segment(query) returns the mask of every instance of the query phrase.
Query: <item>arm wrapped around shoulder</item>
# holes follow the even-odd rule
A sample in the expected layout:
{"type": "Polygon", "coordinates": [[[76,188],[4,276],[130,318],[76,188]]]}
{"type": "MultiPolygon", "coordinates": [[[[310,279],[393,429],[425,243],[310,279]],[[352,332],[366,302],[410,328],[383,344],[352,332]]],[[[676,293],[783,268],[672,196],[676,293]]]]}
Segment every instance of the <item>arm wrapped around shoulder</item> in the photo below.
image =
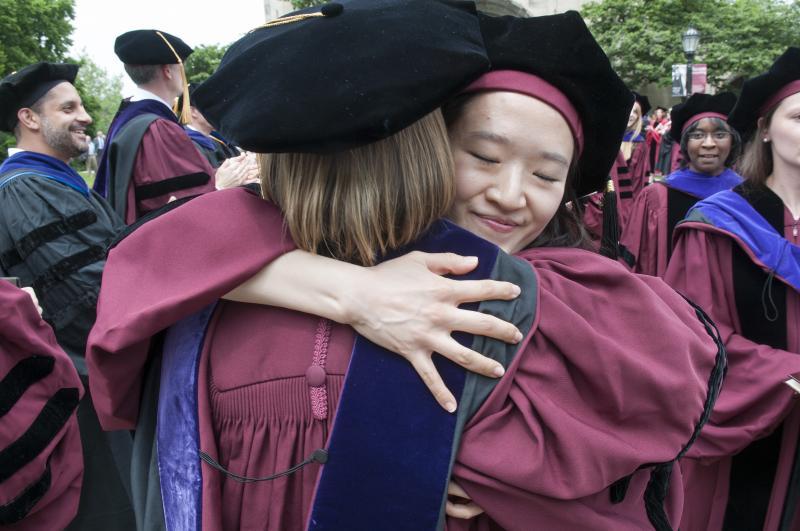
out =
{"type": "Polygon", "coordinates": [[[251,277],[275,258],[293,249],[294,245],[284,227],[281,213],[275,206],[244,189],[232,189],[204,195],[142,225],[109,252],[98,302],[97,319],[87,342],[87,364],[92,385],[92,397],[101,424],[105,430],[134,429],[137,420],[143,372],[148,356],[152,336],[212,303],[251,277]]]}
{"type": "MultiPolygon", "coordinates": [[[[580,528],[581,522],[608,523],[608,529],[640,529],[650,527],[651,515],[643,500],[651,465],[674,461],[694,439],[717,394],[725,358],[712,326],[701,318],[695,308],[659,279],[629,273],[621,264],[587,251],[543,248],[526,251],[521,255],[535,268],[539,281],[538,326],[497,387],[466,428],[453,476],[491,518],[504,527],[514,528],[524,521],[539,528],[554,528],[571,522],[580,528]],[[612,504],[609,486],[633,475],[623,502],[612,504]]],[[[670,521],[680,517],[680,504],[670,504],[670,521]]]]}

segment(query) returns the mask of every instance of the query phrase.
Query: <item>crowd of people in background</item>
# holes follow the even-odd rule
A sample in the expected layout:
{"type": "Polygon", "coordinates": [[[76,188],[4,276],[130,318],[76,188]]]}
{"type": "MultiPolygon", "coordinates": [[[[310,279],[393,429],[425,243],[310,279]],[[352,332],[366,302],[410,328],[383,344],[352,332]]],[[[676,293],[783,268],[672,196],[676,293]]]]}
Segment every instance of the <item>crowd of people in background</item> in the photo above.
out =
{"type": "Polygon", "coordinates": [[[0,526],[11,530],[133,530],[334,529],[800,531],[800,197],[800,48],[789,48],[763,73],[745,82],[741,93],[694,94],[668,109],[626,87],[577,12],[537,17],[487,16],[469,2],[446,0],[345,0],[305,9],[259,26],[231,45],[213,76],[189,86],[183,63],[194,50],[178,36],[147,28],[118,35],[113,48],[135,86],[104,133],[86,134],[92,122],[74,85],[79,66],[41,61],[0,79],[0,128],[17,139],[0,171],[0,526]]]}

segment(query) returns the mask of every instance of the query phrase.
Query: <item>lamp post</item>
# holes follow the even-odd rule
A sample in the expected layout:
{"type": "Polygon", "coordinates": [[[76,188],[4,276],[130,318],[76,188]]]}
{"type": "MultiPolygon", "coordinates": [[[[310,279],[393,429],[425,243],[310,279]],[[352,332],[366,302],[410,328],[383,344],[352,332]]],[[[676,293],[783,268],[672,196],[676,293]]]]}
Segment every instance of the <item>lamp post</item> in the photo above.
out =
{"type": "Polygon", "coordinates": [[[682,35],[682,44],[684,53],[687,59],[687,97],[692,95],[692,65],[695,53],[699,44],[700,36],[700,32],[694,27],[690,26],[682,35]]]}

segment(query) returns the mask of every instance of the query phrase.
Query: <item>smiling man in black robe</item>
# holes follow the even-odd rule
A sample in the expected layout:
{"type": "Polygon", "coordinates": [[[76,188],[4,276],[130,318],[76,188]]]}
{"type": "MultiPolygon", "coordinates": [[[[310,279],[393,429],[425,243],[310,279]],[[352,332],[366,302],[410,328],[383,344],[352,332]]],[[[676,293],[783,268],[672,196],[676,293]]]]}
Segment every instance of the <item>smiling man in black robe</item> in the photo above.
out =
{"type": "MultiPolygon", "coordinates": [[[[33,287],[43,308],[43,318],[52,326],[59,344],[71,357],[87,388],[84,354],[87,335],[95,320],[95,311],[107,246],[124,226],[102,197],[91,191],[78,173],[68,165],[69,160],[88,150],[86,128],[92,122],[73,83],[79,68],[75,65],[38,62],[0,80],[0,130],[14,133],[19,150],[0,166],[0,276],[17,276],[23,285],[33,287]]],[[[125,484],[117,470],[125,470],[130,451],[130,435],[125,432],[102,434],[88,392],[79,405],[78,415],[85,462],[84,483],[77,517],[69,529],[94,530],[130,530],[134,524],[125,484]]]]}

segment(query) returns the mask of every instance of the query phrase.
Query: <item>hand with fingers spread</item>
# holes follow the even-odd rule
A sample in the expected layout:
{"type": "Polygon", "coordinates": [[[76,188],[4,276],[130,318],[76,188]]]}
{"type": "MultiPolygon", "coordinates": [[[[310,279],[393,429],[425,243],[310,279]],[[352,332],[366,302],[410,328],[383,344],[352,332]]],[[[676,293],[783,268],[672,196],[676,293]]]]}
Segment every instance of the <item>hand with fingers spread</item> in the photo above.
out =
{"type": "Polygon", "coordinates": [[[483,508],[473,502],[470,496],[458,484],[451,480],[448,485],[448,498],[445,509],[447,516],[460,519],[471,519],[485,512],[483,508]]]}
{"type": "Polygon", "coordinates": [[[462,281],[445,278],[445,274],[462,275],[474,269],[478,263],[477,258],[447,253],[435,254],[413,252],[368,269],[369,274],[359,281],[360,289],[348,291],[346,303],[346,322],[371,341],[402,356],[410,362],[441,406],[452,413],[456,408],[456,399],[447,388],[433,363],[432,356],[435,352],[472,371],[490,377],[500,377],[505,372],[501,364],[458,343],[450,334],[458,331],[495,338],[512,344],[521,341],[522,335],[515,326],[490,315],[458,308],[463,303],[491,300],[508,300],[517,298],[521,288],[510,283],[490,280],[462,281]]]}

